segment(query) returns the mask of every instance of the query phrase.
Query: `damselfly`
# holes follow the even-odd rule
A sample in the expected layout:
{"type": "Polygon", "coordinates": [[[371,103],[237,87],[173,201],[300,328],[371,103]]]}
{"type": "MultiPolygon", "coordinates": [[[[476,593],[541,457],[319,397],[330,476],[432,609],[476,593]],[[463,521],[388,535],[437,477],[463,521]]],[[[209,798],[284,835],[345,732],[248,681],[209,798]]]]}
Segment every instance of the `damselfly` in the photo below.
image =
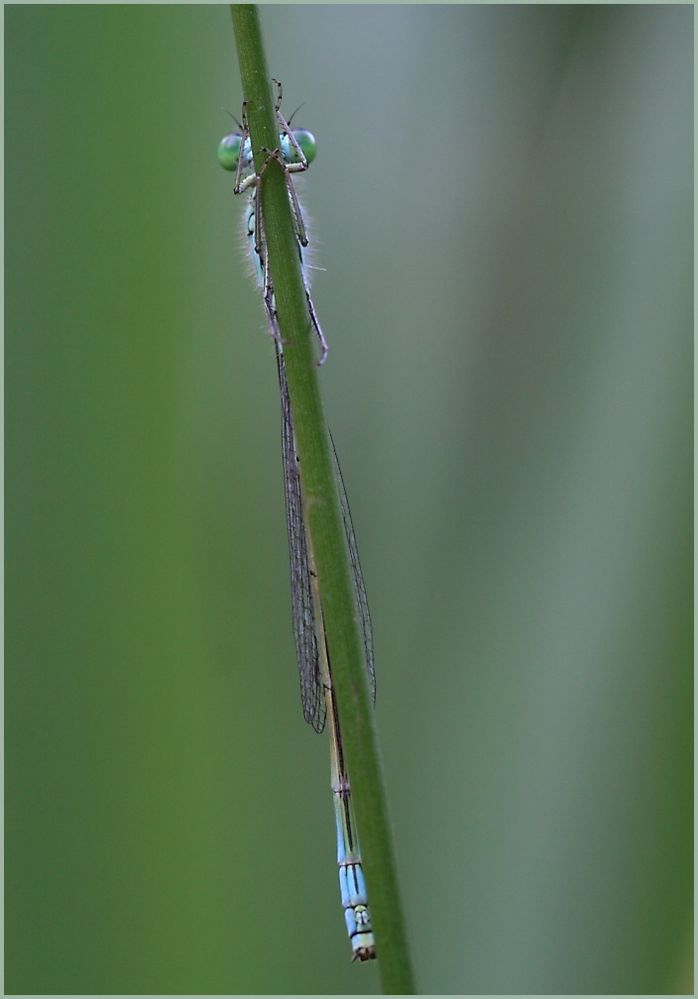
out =
{"type": "MultiPolygon", "coordinates": [[[[304,498],[284,358],[284,346],[279,327],[274,292],[268,265],[261,202],[263,175],[270,159],[277,159],[283,170],[293,219],[306,294],[309,323],[320,343],[322,364],[327,354],[327,345],[310,294],[310,274],[306,249],[308,238],[303,215],[291,174],[305,172],[316,155],[315,137],[305,129],[292,129],[281,113],[281,84],[274,80],[277,90],[275,111],[278,128],[278,148],[265,151],[265,165],[258,175],[255,171],[245,103],[239,130],[223,137],[218,150],[219,162],[227,170],[236,172],[234,193],[250,192],[250,199],[245,218],[247,250],[259,285],[275,346],[281,402],[283,467],[290,565],[293,624],[304,718],[318,732],[322,732],[329,717],[331,753],[331,778],[336,822],[340,893],[354,958],[364,962],[375,957],[375,945],[361,860],[361,856],[342,742],[310,535],[306,527],[304,498]]],[[[362,632],[366,666],[372,698],[376,699],[371,621],[349,506],[337,457],[332,444],[334,466],[348,551],[352,568],[356,606],[362,632]]]]}

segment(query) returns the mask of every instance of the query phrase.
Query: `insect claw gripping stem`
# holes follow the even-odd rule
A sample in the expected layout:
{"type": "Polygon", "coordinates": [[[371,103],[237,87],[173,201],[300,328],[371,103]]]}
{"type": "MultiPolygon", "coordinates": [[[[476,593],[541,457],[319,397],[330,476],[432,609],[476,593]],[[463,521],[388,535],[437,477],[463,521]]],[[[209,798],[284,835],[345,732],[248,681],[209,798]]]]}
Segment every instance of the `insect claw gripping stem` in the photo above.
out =
{"type": "MultiPolygon", "coordinates": [[[[283,172],[287,192],[292,208],[295,232],[298,240],[303,247],[308,246],[308,239],[302,212],[298,198],[290,175],[292,171],[291,166],[301,166],[301,164],[287,164],[284,160],[280,146],[270,151],[267,146],[262,146],[261,151],[265,153],[265,160],[258,177],[260,182],[270,163],[274,160],[278,162],[283,172]]],[[[301,155],[305,158],[300,147],[288,131],[288,136],[301,155]]],[[[309,165],[305,159],[305,164],[301,169],[306,170],[309,165]]]]}
{"type": "MultiPolygon", "coordinates": [[[[241,142],[240,151],[237,162],[234,190],[234,194],[238,195],[246,188],[241,185],[241,179],[245,158],[244,154],[245,144],[249,142],[249,129],[246,111],[247,111],[247,102],[245,99],[242,104],[241,115],[241,142]]],[[[246,178],[246,181],[250,178],[246,178]]]]}

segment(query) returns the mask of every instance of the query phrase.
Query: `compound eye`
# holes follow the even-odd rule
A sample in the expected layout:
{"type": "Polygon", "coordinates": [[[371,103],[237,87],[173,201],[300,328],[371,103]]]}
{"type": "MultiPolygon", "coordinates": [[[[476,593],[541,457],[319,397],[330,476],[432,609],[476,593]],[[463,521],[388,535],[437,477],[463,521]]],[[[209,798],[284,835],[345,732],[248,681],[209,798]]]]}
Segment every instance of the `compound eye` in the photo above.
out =
{"type": "Polygon", "coordinates": [[[243,139],[239,133],[229,133],[222,138],[218,146],[217,153],[218,161],[223,168],[228,171],[236,171],[241,152],[243,139]]]}
{"type": "MultiPolygon", "coordinates": [[[[296,141],[302,150],[309,164],[313,162],[316,157],[317,149],[317,144],[314,136],[310,131],[303,129],[294,129],[293,134],[296,141]]],[[[298,159],[297,152],[296,159],[298,159]]]]}

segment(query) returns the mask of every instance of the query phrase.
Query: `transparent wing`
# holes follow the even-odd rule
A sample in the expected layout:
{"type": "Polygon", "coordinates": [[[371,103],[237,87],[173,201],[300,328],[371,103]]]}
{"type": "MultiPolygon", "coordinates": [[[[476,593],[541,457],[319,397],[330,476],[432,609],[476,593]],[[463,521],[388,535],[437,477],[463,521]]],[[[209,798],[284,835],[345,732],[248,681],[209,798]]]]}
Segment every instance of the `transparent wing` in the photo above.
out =
{"type": "Polygon", "coordinates": [[[375,703],[376,693],[376,684],[373,647],[373,636],[372,625],[363,575],[361,567],[351,514],[342,474],[333,438],[330,433],[337,484],[343,521],[354,581],[355,596],[364,645],[365,663],[368,676],[369,686],[372,702],[375,703]]]}
{"type": "Polygon", "coordinates": [[[282,350],[277,342],[277,360],[282,412],[282,452],[289,552],[293,626],[299,672],[303,716],[316,732],[322,732],[326,718],[326,707],[318,653],[316,625],[314,617],[311,578],[304,518],[299,465],[295,444],[291,407],[282,350]]]}
{"type": "MultiPolygon", "coordinates": [[[[303,511],[303,502],[299,463],[295,443],[291,406],[281,345],[277,343],[277,360],[282,412],[282,451],[289,551],[293,626],[300,680],[302,708],[305,720],[319,733],[323,730],[326,719],[326,706],[319,658],[307,540],[303,511]]],[[[365,662],[372,702],[375,703],[376,689],[372,626],[366,591],[350,509],[334,442],[330,433],[334,466],[347,545],[353,576],[355,599],[363,641],[365,662]]]]}

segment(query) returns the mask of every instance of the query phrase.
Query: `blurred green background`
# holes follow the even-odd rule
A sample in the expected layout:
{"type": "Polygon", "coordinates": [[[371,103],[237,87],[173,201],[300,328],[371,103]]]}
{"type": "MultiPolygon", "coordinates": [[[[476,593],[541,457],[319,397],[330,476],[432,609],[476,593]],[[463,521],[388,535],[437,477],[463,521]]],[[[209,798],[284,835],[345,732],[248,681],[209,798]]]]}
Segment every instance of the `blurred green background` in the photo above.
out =
{"type": "MultiPolygon", "coordinates": [[[[297,121],[317,134],[320,154],[303,186],[317,233],[316,305],[332,347],[322,386],[352,503],[374,620],[378,677],[377,713],[419,988],[430,993],[645,993],[690,991],[692,936],[692,11],[691,7],[271,6],[261,9],[271,71],[284,81],[287,113],[305,100],[297,121]]],[[[7,484],[6,811],[6,991],[18,993],[372,993],[379,988],[376,968],[351,966],[338,900],[327,744],[302,723],[290,623],[275,367],[257,292],[247,275],[239,238],[242,208],[214,154],[242,100],[229,11],[224,6],[5,7],[7,484]]]]}

